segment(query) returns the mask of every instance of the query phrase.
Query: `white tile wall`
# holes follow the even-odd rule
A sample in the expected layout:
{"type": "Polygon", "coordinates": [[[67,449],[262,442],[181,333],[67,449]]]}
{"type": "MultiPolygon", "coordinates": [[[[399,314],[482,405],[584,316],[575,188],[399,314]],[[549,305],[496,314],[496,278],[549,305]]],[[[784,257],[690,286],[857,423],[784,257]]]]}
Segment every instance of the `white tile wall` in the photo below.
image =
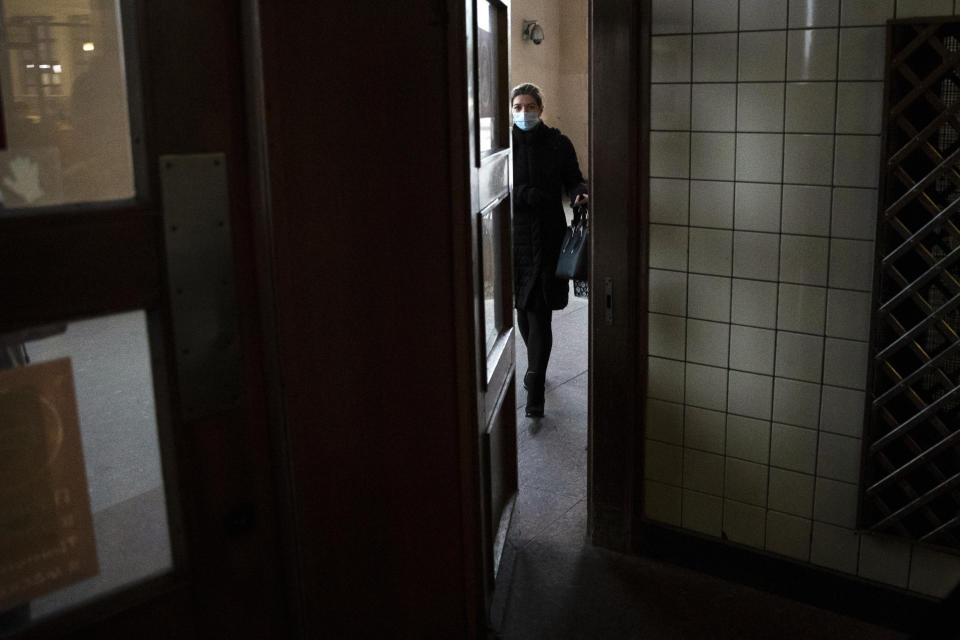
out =
{"type": "Polygon", "coordinates": [[[771,330],[733,324],[730,329],[730,342],[729,365],[732,369],[769,375],[773,374],[776,332],[771,330]]]}
{"type": "Polygon", "coordinates": [[[769,460],[769,444],[771,425],[769,421],[728,414],[727,422],[725,455],[766,465],[769,460]]]}
{"type": "Polygon", "coordinates": [[[868,344],[864,342],[827,338],[823,377],[824,383],[832,385],[856,389],[864,389],[867,369],[867,358],[868,344]]]}
{"type": "Polygon", "coordinates": [[[837,89],[837,107],[836,132],[846,134],[880,134],[882,115],[877,106],[882,104],[883,88],[883,82],[839,82],[837,89]]]}
{"type": "Polygon", "coordinates": [[[727,458],[725,467],[724,496],[745,503],[761,506],[766,504],[768,481],[768,466],[732,458],[727,458]]]}
{"type": "Polygon", "coordinates": [[[827,135],[805,134],[787,134],[784,139],[783,182],[788,183],[793,183],[819,185],[830,185],[832,177],[834,145],[834,137],[827,135]]]}
{"type": "Polygon", "coordinates": [[[736,128],[740,131],[763,132],[777,132],[783,130],[784,116],[784,93],[783,86],[778,83],[740,83],[737,87],[737,115],[736,128]]]}
{"type": "Polygon", "coordinates": [[[677,225],[686,225],[688,221],[688,212],[689,182],[685,180],[656,178],[651,178],[649,185],[650,209],[650,222],[677,225]]]}
{"type": "Polygon", "coordinates": [[[661,225],[651,225],[649,230],[650,238],[650,266],[656,268],[686,270],[687,261],[688,232],[686,227],[661,225]]]}
{"type": "Polygon", "coordinates": [[[722,322],[729,322],[730,312],[730,278],[690,274],[688,278],[688,313],[689,317],[722,322]]]}
{"type": "Polygon", "coordinates": [[[708,410],[690,406],[686,409],[683,427],[683,445],[690,448],[717,454],[724,454],[725,428],[726,414],[721,412],[708,410]]]}
{"type": "Polygon", "coordinates": [[[714,536],[719,536],[722,530],[722,511],[723,507],[721,498],[689,490],[683,490],[682,499],[682,526],[691,530],[714,536]]]}
{"type": "Polygon", "coordinates": [[[742,82],[759,81],[782,81],[785,76],[786,31],[761,31],[757,32],[741,32],[739,40],[739,65],[737,79],[742,82]]]}
{"type": "Polygon", "coordinates": [[[860,538],[855,531],[815,521],[813,525],[810,559],[812,563],[840,571],[853,574],[857,572],[860,538]]]}
{"type": "Polygon", "coordinates": [[[855,240],[833,239],[831,243],[829,286],[834,287],[868,291],[872,290],[874,246],[872,242],[855,240]]]}
{"type": "Polygon", "coordinates": [[[818,336],[784,331],[778,331],[775,370],[776,375],[810,382],[821,382],[821,367],[823,359],[823,338],[818,336]]]}
{"type": "Polygon", "coordinates": [[[805,427],[813,430],[818,427],[821,397],[821,385],[782,378],[776,378],[774,388],[773,420],[778,423],[805,427]]]}
{"type": "MultiPolygon", "coordinates": [[[[824,313],[826,306],[826,289],[822,287],[791,284],[784,282],[779,285],[778,312],[778,318],[777,325],[779,329],[796,332],[822,334],[824,327],[824,313]]],[[[794,277],[783,277],[790,274],[789,270],[783,270],[783,260],[781,266],[781,281],[794,280],[794,277]]],[[[809,238],[814,241],[818,238],[809,238]]]]}
{"type": "Polygon", "coordinates": [[[737,80],[737,35],[732,32],[722,34],[708,34],[692,36],[693,50],[693,65],[692,70],[694,82],[731,82],[737,80]]]}
{"type": "Polygon", "coordinates": [[[694,0],[693,7],[693,32],[709,32],[736,31],[738,23],[738,0],[694,0]]]}
{"type": "Polygon", "coordinates": [[[839,21],[839,12],[840,0],[791,0],[789,8],[789,27],[793,28],[802,27],[829,27],[836,26],[839,21]]]}
{"type": "Polygon", "coordinates": [[[651,38],[651,79],[653,83],[666,82],[689,82],[691,70],[691,36],[660,36],[651,38]]]}
{"type": "Polygon", "coordinates": [[[766,533],[766,549],[775,553],[801,560],[809,560],[811,530],[812,524],[811,520],[770,510],[768,511],[766,533]]]}
{"type": "Polygon", "coordinates": [[[861,437],[863,430],[863,423],[865,404],[865,392],[824,385],[822,392],[822,401],[819,428],[823,431],[842,434],[856,438],[861,437]]]}
{"type": "Polygon", "coordinates": [[[683,362],[656,357],[649,357],[648,362],[648,395],[653,398],[680,403],[684,403],[684,376],[685,368],[683,362]]]}
{"type": "MultiPolygon", "coordinates": [[[[758,233],[742,231],[734,231],[733,275],[737,277],[772,280],[776,281],[779,267],[779,236],[772,233],[758,233]]],[[[773,304],[775,310],[776,304],[774,299],[773,304]]]]}
{"type": "Polygon", "coordinates": [[[834,83],[818,82],[790,82],[786,84],[785,101],[785,131],[793,133],[832,133],[834,129],[834,121],[836,90],[834,83]]]}
{"type": "Polygon", "coordinates": [[[815,486],[814,519],[818,521],[850,529],[855,527],[857,507],[857,485],[818,477],[815,486]]]}
{"type": "Polygon", "coordinates": [[[805,30],[792,30],[788,33],[786,78],[789,81],[834,80],[837,74],[837,63],[838,29],[807,29],[805,30]]]}
{"type": "Polygon", "coordinates": [[[651,86],[651,130],[689,130],[690,124],[690,117],[691,89],[689,84],[657,84],[651,86]]]}
{"type": "Polygon", "coordinates": [[[694,179],[713,180],[732,180],[734,175],[735,149],[736,137],[734,133],[693,132],[691,136],[691,156],[690,177],[694,179]]]}
{"type": "Polygon", "coordinates": [[[736,154],[737,165],[736,170],[736,180],[741,181],[748,181],[777,183],[781,182],[783,142],[783,136],[778,134],[762,133],[741,133],[736,136],[737,149],[736,154]]]}
{"type": "Polygon", "coordinates": [[[689,319],[687,327],[686,360],[692,362],[726,368],[728,364],[728,350],[730,325],[726,323],[689,319]]]}
{"type": "Polygon", "coordinates": [[[726,411],[726,388],[728,371],[723,368],[692,364],[686,364],[685,385],[685,401],[688,405],[720,411],[726,411]]]}
{"type": "Polygon", "coordinates": [[[872,299],[870,293],[837,289],[829,289],[827,304],[826,336],[844,338],[854,340],[867,341],[869,337],[872,299]]]}
{"type": "Polygon", "coordinates": [[[686,288],[687,274],[683,272],[661,270],[650,268],[649,275],[648,304],[650,311],[678,315],[686,315],[686,288]]]}
{"type": "Polygon", "coordinates": [[[831,208],[831,191],[830,187],[803,185],[783,185],[781,227],[782,233],[824,236],[828,236],[830,232],[831,208]]]}
{"type": "Polygon", "coordinates": [[[812,517],[813,504],[814,476],[776,468],[770,468],[767,508],[777,511],[802,517],[808,519],[812,517]]]}
{"type": "Polygon", "coordinates": [[[778,423],[773,423],[771,435],[770,464],[782,468],[808,474],[814,474],[816,467],[817,445],[817,431],[778,423]]]}
{"type": "Polygon", "coordinates": [[[899,0],[897,4],[896,18],[902,18],[920,16],[945,15],[951,15],[953,12],[953,3],[949,0],[899,0]]]}
{"type": "Polygon", "coordinates": [[[859,467],[861,448],[861,441],[858,439],[832,433],[822,432],[819,437],[817,461],[817,474],[822,477],[839,480],[855,484],[859,481],[859,467]]]}
{"type": "Polygon", "coordinates": [[[690,134],[685,132],[659,132],[655,131],[650,133],[650,147],[651,159],[650,166],[651,176],[661,177],[684,178],[689,177],[690,149],[690,134]]]}
{"type": "Polygon", "coordinates": [[[740,0],[740,19],[739,26],[741,31],[752,30],[781,29],[785,28],[787,24],[787,0],[740,0]]]}
{"type": "Polygon", "coordinates": [[[729,276],[731,272],[732,256],[732,231],[728,230],[691,227],[689,238],[689,271],[695,273],[729,276]]]}
{"type": "Polygon", "coordinates": [[[691,180],[690,185],[690,225],[697,227],[712,227],[729,229],[733,227],[734,183],[722,181],[705,181],[691,180]]]}
{"type": "Polygon", "coordinates": [[[681,491],[679,487],[646,479],[644,483],[644,507],[646,515],[652,519],[672,525],[681,526],[681,491]]]}
{"type": "Polygon", "coordinates": [[[685,356],[685,336],[687,320],[680,316],[666,315],[650,313],[648,321],[648,350],[650,355],[679,360],[683,360],[685,356]]]}
{"type": "Polygon", "coordinates": [[[734,228],[742,230],[776,232],[780,230],[781,194],[782,188],[780,184],[768,184],[748,182],[737,182],[735,190],[734,221],[734,228]]]}
{"type": "Polygon", "coordinates": [[[859,572],[862,577],[904,588],[908,586],[911,546],[905,542],[874,536],[865,536],[861,539],[859,572]]]}
{"type": "Polygon", "coordinates": [[[909,583],[909,589],[938,598],[944,598],[960,581],[960,557],[917,546],[913,549],[909,583]]]}
{"type": "Polygon", "coordinates": [[[777,282],[766,282],[734,278],[732,284],[732,306],[731,321],[736,324],[768,328],[776,328],[777,306],[777,282]]]}
{"type": "Polygon", "coordinates": [[[833,195],[831,226],[831,235],[840,238],[849,238],[865,240],[874,240],[876,233],[878,212],[877,207],[877,189],[834,188],[833,195]]]}
{"type": "Polygon", "coordinates": [[[876,188],[878,184],[880,144],[879,136],[837,135],[835,143],[834,174],[834,184],[838,186],[876,188]]]}
{"type": "Polygon", "coordinates": [[[680,486],[682,479],[682,473],[683,447],[671,445],[648,439],[645,444],[645,478],[655,480],[676,486],[680,486]]]}
{"type": "Polygon", "coordinates": [[[646,411],[646,436],[651,439],[678,445],[683,444],[683,434],[684,408],[682,404],[661,401],[652,399],[647,402],[646,411]]]}
{"type": "Polygon", "coordinates": [[[724,500],[723,531],[732,542],[746,545],[762,549],[764,545],[765,523],[766,512],[763,508],[731,500],[724,500]]]}
{"type": "Polygon", "coordinates": [[[736,127],[737,101],[737,85],[733,83],[709,83],[692,85],[691,103],[692,101],[690,126],[693,131],[735,131],[736,127]]]}
{"type": "MultiPolygon", "coordinates": [[[[828,238],[783,234],[781,238],[779,279],[783,282],[824,286],[827,282],[827,274],[829,243],[828,238]]],[[[823,316],[821,312],[819,322],[822,328],[823,316]]]]}
{"type": "Polygon", "coordinates": [[[865,27],[861,28],[841,29],[839,37],[839,58],[837,76],[839,80],[863,81],[872,80],[881,81],[883,77],[883,70],[885,43],[885,29],[881,27],[865,27]]]}
{"type": "Polygon", "coordinates": [[[683,487],[714,495],[722,495],[724,461],[723,456],[690,448],[684,448],[683,487]]]}
{"type": "Polygon", "coordinates": [[[873,25],[882,25],[888,19],[894,17],[894,6],[895,0],[842,0],[841,9],[841,25],[846,26],[873,25]]]}
{"type": "Polygon", "coordinates": [[[877,209],[885,21],[891,17],[956,11],[955,3],[942,0],[655,0],[652,46],[650,287],[650,333],[645,482],[646,514],[655,519],[838,571],[936,596],[960,579],[960,561],[932,550],[855,531],[877,209]]]}
{"type": "Polygon", "coordinates": [[[728,409],[731,413],[757,418],[770,419],[773,382],[772,376],[732,370],[729,372],[728,409]]]}
{"type": "Polygon", "coordinates": [[[655,34],[666,33],[689,33],[691,29],[691,5],[685,2],[681,3],[670,0],[653,0],[652,5],[651,33],[655,34]]]}

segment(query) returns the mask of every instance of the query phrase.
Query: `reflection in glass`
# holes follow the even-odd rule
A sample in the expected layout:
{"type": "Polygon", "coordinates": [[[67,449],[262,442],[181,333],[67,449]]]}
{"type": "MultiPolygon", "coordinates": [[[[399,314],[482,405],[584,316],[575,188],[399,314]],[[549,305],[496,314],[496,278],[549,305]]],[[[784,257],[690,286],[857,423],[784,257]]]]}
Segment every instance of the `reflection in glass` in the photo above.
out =
{"type": "MultiPolygon", "coordinates": [[[[85,472],[96,550],[96,576],[35,598],[17,610],[25,620],[43,618],[96,597],[171,570],[172,556],[156,419],[151,361],[144,312],[134,312],[0,336],[0,368],[8,375],[57,364],[66,365],[67,378],[72,377],[80,441],[75,446],[85,472]]],[[[23,413],[30,405],[9,402],[0,403],[0,422],[11,420],[11,406],[23,413]]],[[[25,507],[38,513],[50,510],[49,500],[38,498],[25,507]]],[[[0,461],[0,467],[15,471],[8,458],[0,461]]],[[[40,423],[24,419],[18,421],[25,425],[40,423]]]]}
{"type": "Polygon", "coordinates": [[[2,5],[3,38],[0,42],[0,81],[8,145],[7,151],[0,151],[0,194],[4,208],[31,207],[70,203],[128,199],[135,196],[127,96],[118,0],[3,0],[2,5]]]}
{"type": "Polygon", "coordinates": [[[496,296],[497,290],[495,244],[495,221],[494,214],[496,207],[489,210],[481,216],[482,255],[484,318],[486,354],[489,354],[499,334],[496,312],[496,296]]]}
{"type": "Polygon", "coordinates": [[[500,112],[501,106],[495,97],[499,81],[498,40],[498,10],[490,3],[485,0],[481,0],[477,5],[478,39],[478,58],[480,149],[481,154],[502,147],[497,142],[499,135],[500,112]]]}

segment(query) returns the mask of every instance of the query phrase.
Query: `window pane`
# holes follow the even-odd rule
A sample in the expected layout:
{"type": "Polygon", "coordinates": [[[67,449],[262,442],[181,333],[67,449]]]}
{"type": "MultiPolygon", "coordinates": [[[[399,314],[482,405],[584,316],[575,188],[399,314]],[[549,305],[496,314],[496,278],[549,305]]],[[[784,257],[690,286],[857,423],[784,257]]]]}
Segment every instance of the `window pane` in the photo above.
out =
{"type": "Polygon", "coordinates": [[[0,195],[6,208],[34,207],[72,203],[128,199],[134,197],[134,182],[119,0],[3,0],[2,5],[3,37],[0,41],[0,80],[8,145],[6,151],[0,151],[0,195]]]}
{"type": "Polygon", "coordinates": [[[171,570],[173,564],[158,438],[150,352],[144,312],[132,312],[0,337],[0,464],[0,479],[19,478],[0,487],[0,612],[12,609],[21,624],[50,615],[115,590],[171,570]]]}
{"type": "Polygon", "coordinates": [[[499,129],[503,105],[499,103],[497,91],[499,86],[498,15],[497,8],[488,2],[482,1],[477,4],[478,28],[478,58],[480,149],[482,154],[503,147],[498,142],[500,135],[499,129]]]}
{"type": "Polygon", "coordinates": [[[497,292],[497,264],[495,250],[496,237],[495,230],[495,216],[496,206],[482,215],[482,259],[483,281],[484,320],[486,353],[489,354],[499,334],[499,328],[497,324],[497,307],[496,302],[497,292]]]}

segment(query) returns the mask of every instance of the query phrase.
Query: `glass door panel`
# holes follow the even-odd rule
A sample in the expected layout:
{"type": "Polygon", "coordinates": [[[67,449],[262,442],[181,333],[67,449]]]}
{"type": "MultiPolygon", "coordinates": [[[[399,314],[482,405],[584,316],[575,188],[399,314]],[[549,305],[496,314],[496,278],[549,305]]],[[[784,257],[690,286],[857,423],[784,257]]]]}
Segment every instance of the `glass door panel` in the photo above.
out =
{"type": "Polygon", "coordinates": [[[1,0],[2,37],[0,41],[0,70],[7,148],[0,152],[0,195],[4,208],[18,208],[130,199],[135,195],[133,160],[119,0],[1,0]]]}
{"type": "Polygon", "coordinates": [[[6,616],[23,624],[55,614],[97,597],[172,570],[173,560],[163,479],[146,313],[138,311],[58,325],[40,327],[1,336],[0,387],[0,476],[6,480],[0,490],[0,611],[17,611],[6,616]]]}

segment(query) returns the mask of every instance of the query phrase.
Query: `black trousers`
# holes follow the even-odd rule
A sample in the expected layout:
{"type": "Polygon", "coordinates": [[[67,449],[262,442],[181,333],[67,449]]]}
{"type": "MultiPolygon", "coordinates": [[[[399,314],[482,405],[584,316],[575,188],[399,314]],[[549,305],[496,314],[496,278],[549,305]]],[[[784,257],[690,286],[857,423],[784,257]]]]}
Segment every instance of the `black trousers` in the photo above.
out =
{"type": "Polygon", "coordinates": [[[552,309],[521,309],[517,311],[517,321],[522,338],[527,349],[528,362],[527,373],[524,380],[531,398],[542,399],[544,391],[546,371],[552,347],[552,309]]]}

